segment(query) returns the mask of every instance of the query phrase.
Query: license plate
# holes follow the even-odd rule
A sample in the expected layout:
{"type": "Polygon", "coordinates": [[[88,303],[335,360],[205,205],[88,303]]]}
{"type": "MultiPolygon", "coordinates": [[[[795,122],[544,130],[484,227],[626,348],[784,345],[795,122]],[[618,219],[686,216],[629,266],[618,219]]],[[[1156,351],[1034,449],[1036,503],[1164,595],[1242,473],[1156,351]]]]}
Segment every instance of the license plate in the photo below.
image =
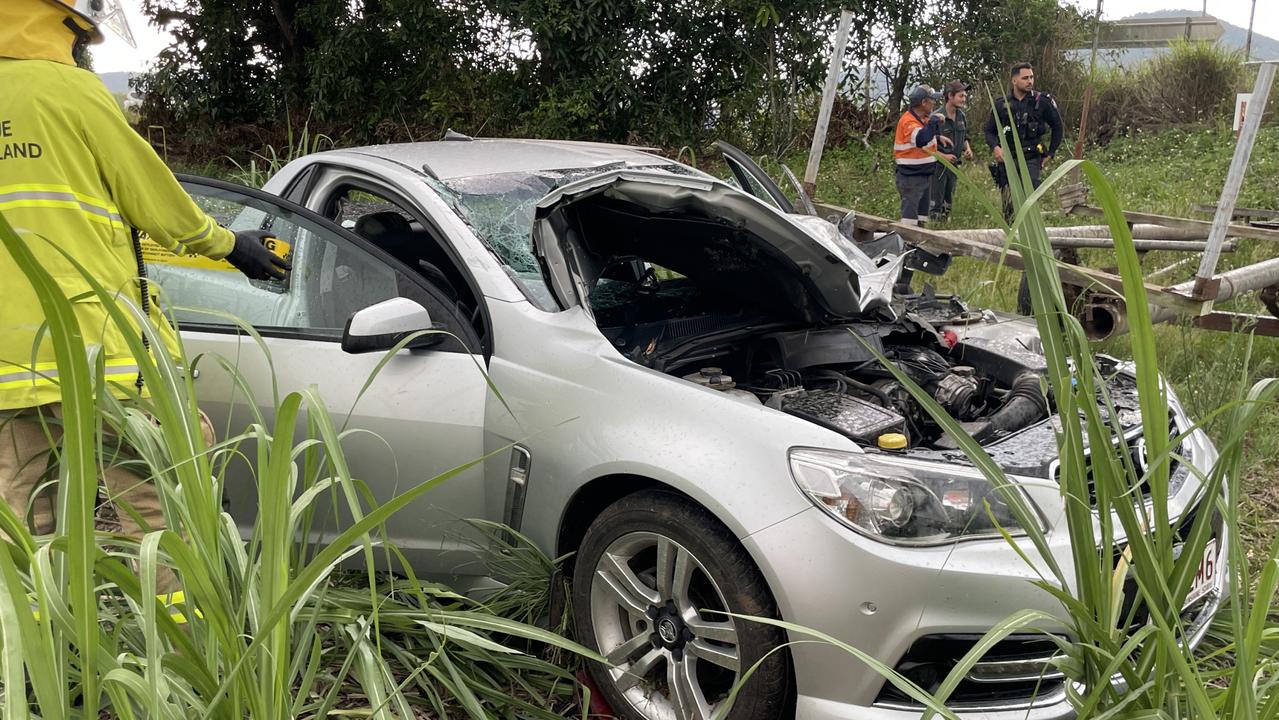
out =
{"type": "Polygon", "coordinates": [[[1218,547],[1217,538],[1212,538],[1207,544],[1193,580],[1186,602],[1188,607],[1209,594],[1215,589],[1218,573],[1222,571],[1218,556],[1218,547]]]}

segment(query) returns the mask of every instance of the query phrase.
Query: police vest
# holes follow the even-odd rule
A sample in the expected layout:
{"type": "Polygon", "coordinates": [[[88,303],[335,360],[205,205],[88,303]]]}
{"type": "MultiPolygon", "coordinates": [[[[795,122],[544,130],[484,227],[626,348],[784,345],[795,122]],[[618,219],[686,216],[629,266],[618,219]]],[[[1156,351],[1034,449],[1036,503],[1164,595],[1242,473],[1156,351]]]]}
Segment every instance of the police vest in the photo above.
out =
{"type": "MultiPolygon", "coordinates": [[[[1043,118],[1045,99],[1044,93],[1032,91],[1026,100],[1020,101],[1013,100],[1012,127],[1015,127],[1023,148],[1030,149],[1049,129],[1043,118]]],[[[996,99],[995,108],[999,122],[1005,124],[1004,132],[1007,133],[1010,128],[1006,125],[1008,121],[1008,104],[1011,99],[1007,96],[996,99]]]]}

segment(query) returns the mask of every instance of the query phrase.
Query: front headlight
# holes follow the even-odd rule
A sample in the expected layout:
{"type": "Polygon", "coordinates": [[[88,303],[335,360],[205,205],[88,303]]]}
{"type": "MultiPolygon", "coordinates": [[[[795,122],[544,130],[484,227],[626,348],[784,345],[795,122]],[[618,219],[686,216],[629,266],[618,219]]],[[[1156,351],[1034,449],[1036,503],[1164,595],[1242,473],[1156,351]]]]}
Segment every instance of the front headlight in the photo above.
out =
{"type": "MultiPolygon", "coordinates": [[[[792,474],[800,489],[819,507],[842,523],[864,535],[883,542],[906,545],[937,545],[964,539],[1001,536],[995,523],[1014,536],[1022,533],[1022,529],[998,490],[975,469],[866,454],[803,448],[795,448],[788,453],[792,474]]],[[[1023,494],[1022,498],[1036,515],[1033,505],[1023,494]]]]}

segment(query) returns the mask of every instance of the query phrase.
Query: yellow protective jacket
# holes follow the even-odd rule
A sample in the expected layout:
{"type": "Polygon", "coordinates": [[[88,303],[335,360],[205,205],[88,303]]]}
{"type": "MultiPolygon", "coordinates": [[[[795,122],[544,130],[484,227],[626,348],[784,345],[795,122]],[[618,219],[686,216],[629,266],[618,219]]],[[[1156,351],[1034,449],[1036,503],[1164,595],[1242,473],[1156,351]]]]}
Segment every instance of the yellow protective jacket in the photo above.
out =
{"type": "MultiPolygon", "coordinates": [[[[114,98],[94,74],[76,67],[70,54],[75,35],[63,24],[66,14],[44,0],[3,0],[0,4],[0,213],[17,229],[37,258],[74,302],[86,345],[100,347],[107,364],[108,380],[123,387],[134,383],[137,362],[86,280],[53,244],[77,259],[104,286],[140,304],[139,273],[130,228],[136,228],[170,251],[190,250],[220,260],[234,246],[234,236],[196,206],[149,144],[129,126],[114,98]]],[[[31,407],[60,401],[52,346],[41,329],[45,319],[33,288],[10,254],[0,245],[0,410],[31,407]]],[[[151,315],[171,353],[177,350],[177,335],[158,311],[152,288],[151,315]]]]}

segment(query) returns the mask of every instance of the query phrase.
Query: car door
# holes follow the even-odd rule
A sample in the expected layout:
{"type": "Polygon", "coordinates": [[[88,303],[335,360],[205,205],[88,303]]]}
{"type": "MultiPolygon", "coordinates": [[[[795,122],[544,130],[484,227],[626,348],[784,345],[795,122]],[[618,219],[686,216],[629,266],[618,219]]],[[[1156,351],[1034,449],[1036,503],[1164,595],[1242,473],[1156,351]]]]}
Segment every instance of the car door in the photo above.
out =
{"type": "MultiPolygon", "coordinates": [[[[221,438],[239,434],[253,419],[252,404],[272,423],[277,397],[314,386],[339,428],[359,429],[343,438],[343,447],[353,476],[366,483],[379,503],[439,474],[483,456],[483,421],[487,390],[477,336],[446,295],[421,276],[354,235],[300,207],[266,193],[213,180],[181,176],[184,187],[204,210],[232,230],[265,229],[285,243],[294,267],[288,281],[250,281],[223,262],[148,252],[148,271],[179,326],[186,354],[198,371],[194,381],[201,408],[210,415],[221,438]],[[344,325],[353,312],[394,297],[408,297],[421,305],[454,336],[429,349],[399,351],[360,395],[384,353],[348,354],[340,347],[344,325]],[[231,316],[250,324],[264,338],[265,353],[231,316]],[[237,374],[248,388],[248,397],[237,388],[237,374]]],[[[387,535],[420,571],[439,576],[481,574],[463,519],[486,516],[482,468],[477,465],[432,490],[386,523],[387,535]]],[[[242,444],[246,458],[230,461],[226,491],[232,514],[244,530],[256,517],[256,487],[252,472],[253,443],[242,444]]],[[[342,509],[324,519],[321,537],[334,535],[351,517],[342,509]]],[[[325,510],[345,503],[320,502],[325,510]]],[[[303,419],[296,435],[302,437],[307,427],[303,419]]]]}
{"type": "Polygon", "coordinates": [[[788,213],[794,212],[794,207],[781,189],[745,152],[724,141],[717,141],[716,146],[721,152],[723,158],[739,187],[769,205],[788,213]]]}

